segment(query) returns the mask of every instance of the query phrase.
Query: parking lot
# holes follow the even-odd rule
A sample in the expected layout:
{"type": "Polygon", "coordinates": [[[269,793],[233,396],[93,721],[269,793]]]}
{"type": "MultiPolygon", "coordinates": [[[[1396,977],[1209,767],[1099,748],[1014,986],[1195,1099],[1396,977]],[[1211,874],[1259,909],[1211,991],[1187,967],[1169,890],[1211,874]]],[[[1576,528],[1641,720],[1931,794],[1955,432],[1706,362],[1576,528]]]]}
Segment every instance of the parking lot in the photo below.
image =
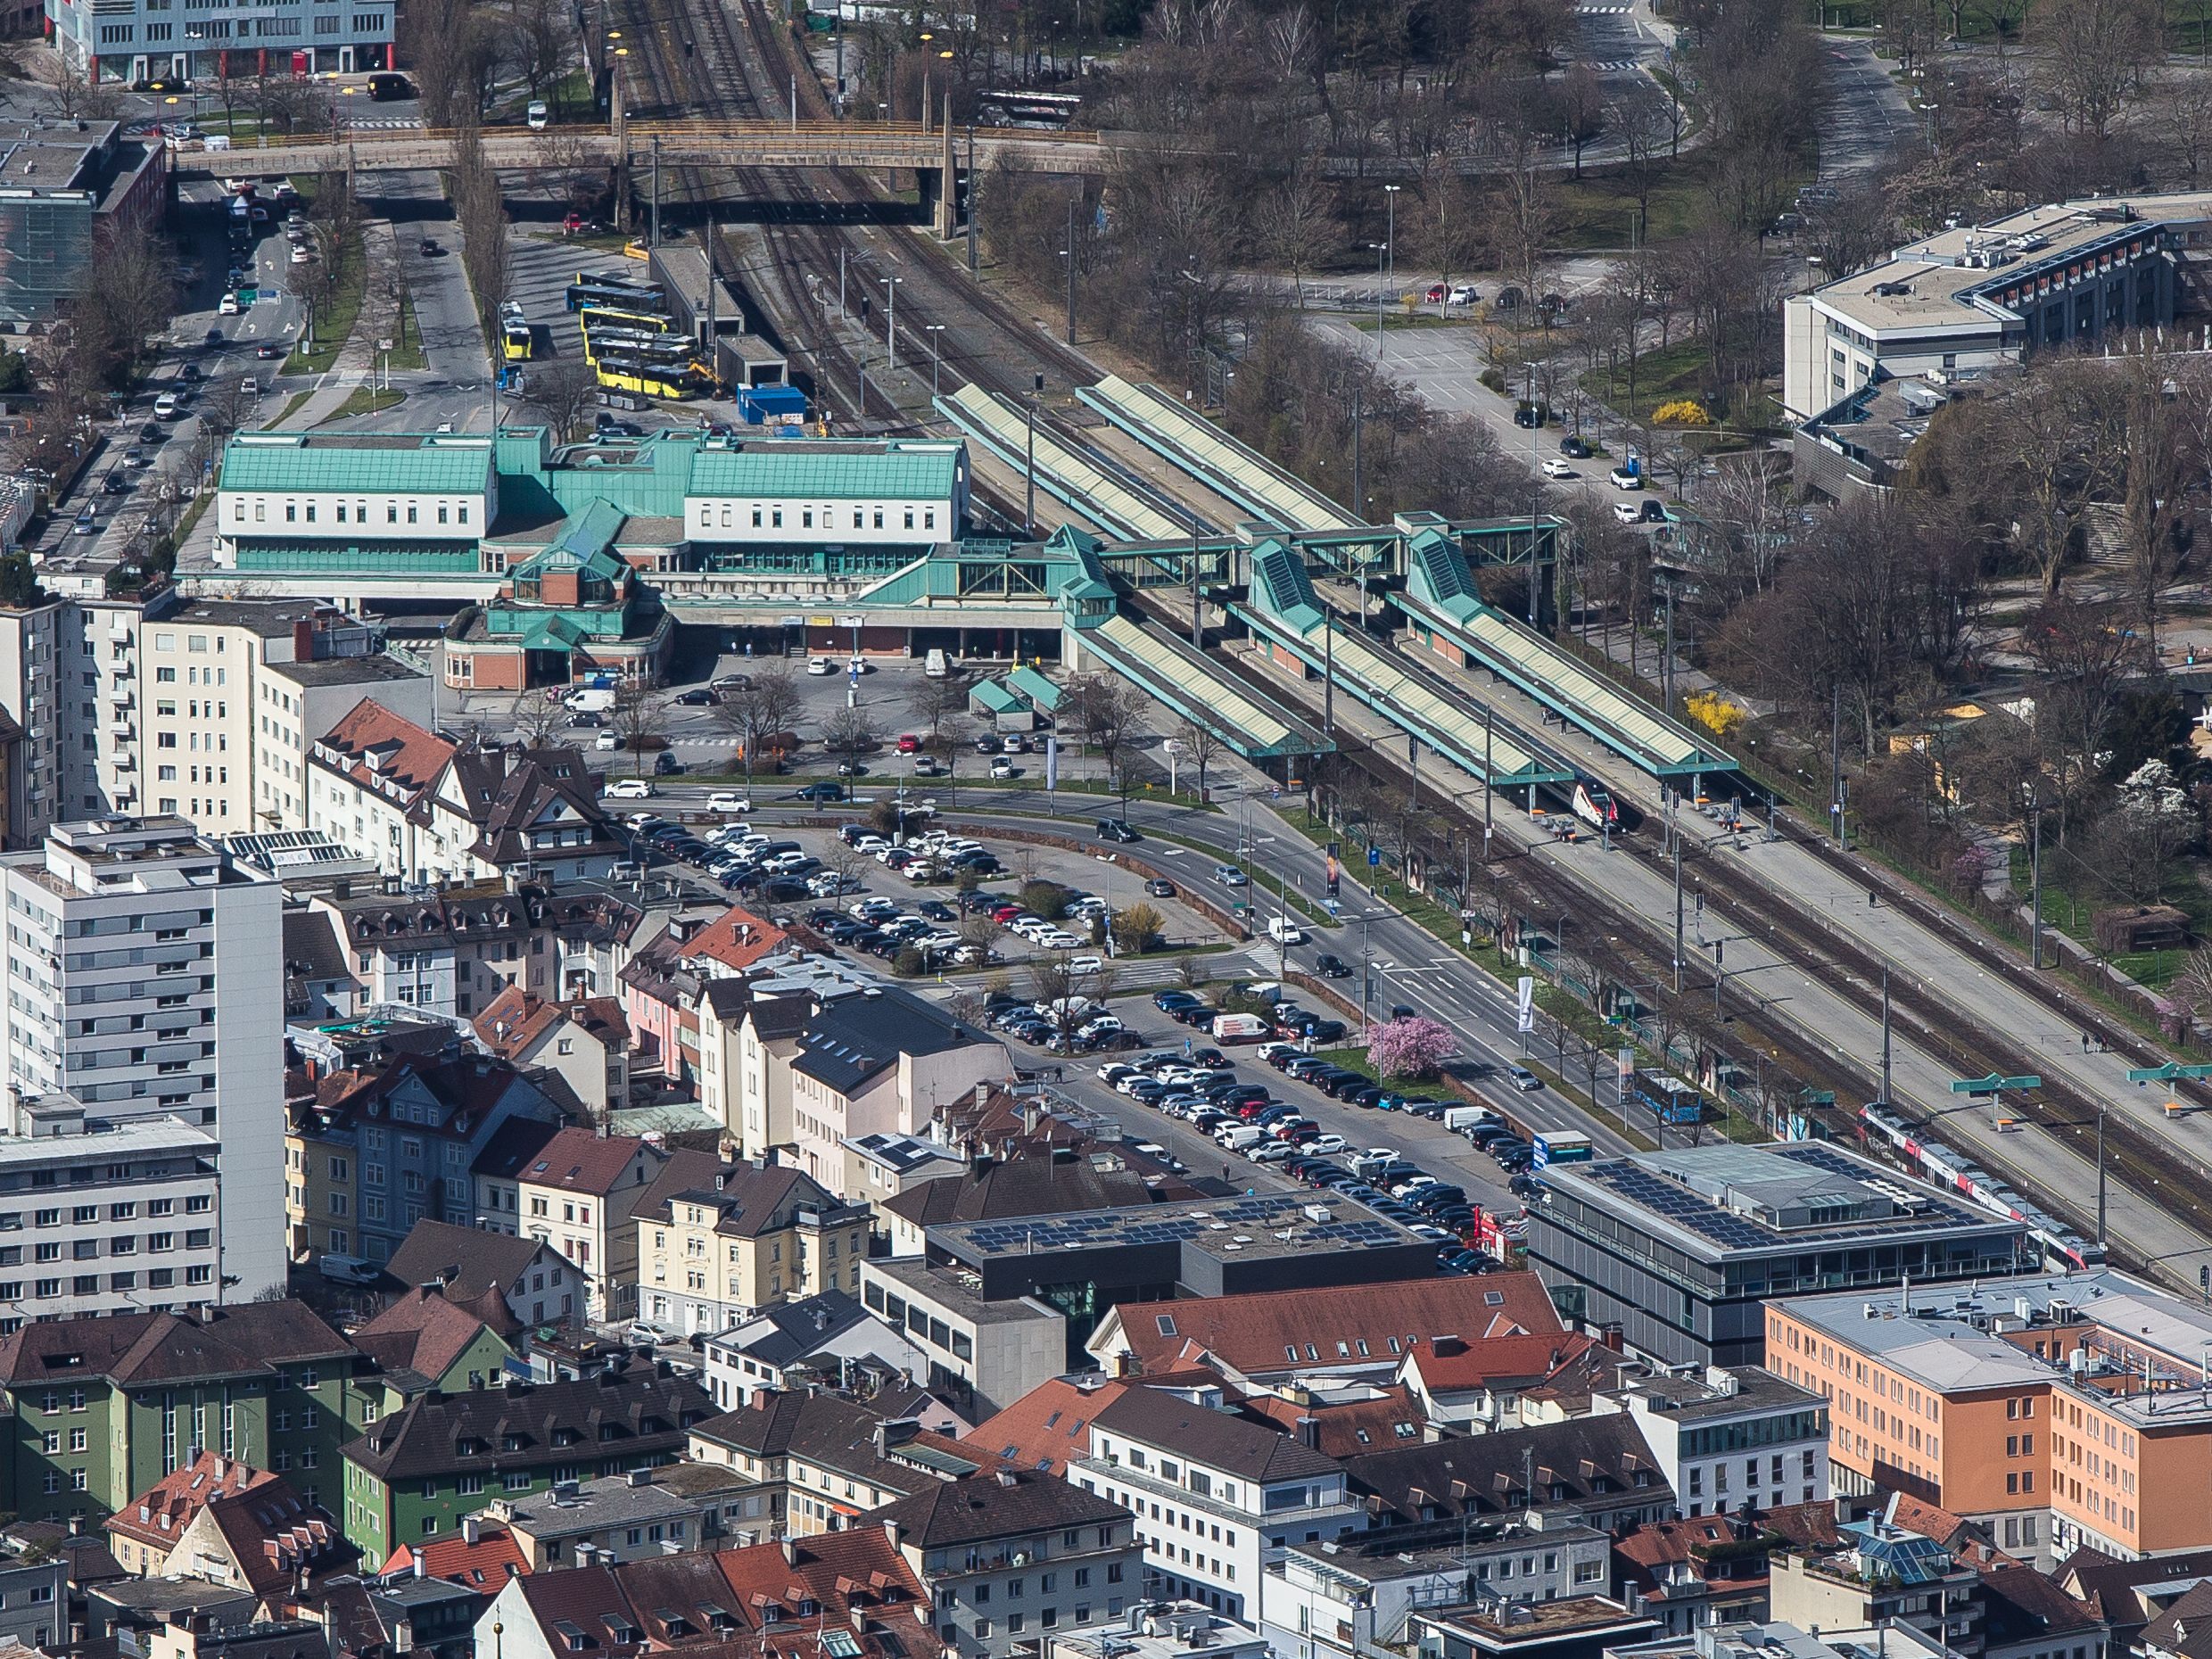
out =
{"type": "MultiPolygon", "coordinates": [[[[838,950],[894,964],[907,948],[918,953],[920,972],[1048,962],[1064,967],[1096,992],[1143,958],[1116,961],[1094,937],[1099,923],[1143,904],[1161,918],[1151,954],[1216,945],[1223,936],[1201,914],[1182,903],[1176,886],[1069,849],[931,831],[926,813],[912,814],[902,844],[862,822],[751,827],[735,790],[705,796],[706,819],[721,809],[722,821],[681,822],[643,801],[627,821],[633,857],[620,879],[669,872],[784,920],[799,920],[838,950]],[[1034,883],[1051,887],[1049,914],[1024,910],[1020,897],[1034,883]]],[[[609,783],[609,807],[621,807],[632,780],[609,783]]]]}
{"type": "Polygon", "coordinates": [[[1060,1070],[1053,1089],[1079,1109],[1116,1122],[1137,1145],[1151,1147],[1191,1172],[1247,1186],[1328,1185],[1404,1222],[1442,1227],[1455,1248],[1478,1236],[1479,1227],[1517,1236],[1524,1207],[1539,1190],[1525,1151],[1502,1146],[1503,1162],[1467,1138],[1471,1132],[1487,1142],[1518,1139],[1495,1112],[1481,1126],[1463,1123],[1473,1112],[1443,1088],[1385,1089],[1357,1076],[1333,1094],[1307,1041],[1271,1034],[1267,1043],[1233,1045],[1212,1038],[1209,1013],[1173,1019],[1179,993],[1167,990],[1117,999],[1110,1005],[1122,1028],[1114,1047],[1063,1058],[1030,1021],[1027,1038],[1012,1025],[1007,1038],[1032,1065],[1060,1070]],[[1391,1184],[1403,1186],[1432,1176],[1436,1185],[1458,1188],[1466,1213],[1449,1213],[1450,1194],[1437,1194],[1432,1215],[1386,1191],[1376,1176],[1394,1164],[1391,1184]],[[1447,1127],[1443,1118],[1456,1108],[1463,1130],[1447,1127]],[[1352,1161],[1381,1156],[1373,1168],[1352,1161]]]}

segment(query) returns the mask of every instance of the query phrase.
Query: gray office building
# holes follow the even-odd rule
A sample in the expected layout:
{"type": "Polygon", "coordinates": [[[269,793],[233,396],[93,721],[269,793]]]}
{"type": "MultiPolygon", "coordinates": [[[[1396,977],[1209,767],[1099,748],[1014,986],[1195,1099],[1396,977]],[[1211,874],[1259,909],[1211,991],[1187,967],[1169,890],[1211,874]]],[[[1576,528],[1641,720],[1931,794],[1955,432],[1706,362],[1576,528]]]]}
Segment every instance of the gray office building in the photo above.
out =
{"type": "Polygon", "coordinates": [[[1756,1147],[1718,1144],[1548,1168],[1543,1201],[1531,1209],[1528,1258],[1566,1319],[1620,1328],[1626,1347],[1663,1363],[1733,1366],[1762,1363],[1766,1297],[1961,1279],[2014,1272],[2033,1260],[2024,1226],[1823,1143],[1756,1147]]]}

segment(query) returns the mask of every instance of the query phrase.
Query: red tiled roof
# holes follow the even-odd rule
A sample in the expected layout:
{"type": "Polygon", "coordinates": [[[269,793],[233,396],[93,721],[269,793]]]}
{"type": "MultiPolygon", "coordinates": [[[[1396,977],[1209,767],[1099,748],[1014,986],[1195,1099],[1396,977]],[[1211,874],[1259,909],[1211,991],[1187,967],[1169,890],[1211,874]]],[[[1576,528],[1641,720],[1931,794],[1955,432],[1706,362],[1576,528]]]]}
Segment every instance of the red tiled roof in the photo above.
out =
{"type": "Polygon", "coordinates": [[[410,1369],[435,1383],[487,1327],[484,1318],[450,1301],[441,1291],[416,1284],[354,1333],[355,1345],[376,1358],[386,1369],[410,1369]]]}
{"type": "Polygon", "coordinates": [[[1675,1519],[1643,1524],[1615,1543],[1614,1554],[1626,1563],[1647,1571],[1688,1562],[1694,1546],[1731,1542],[1737,1536],[1734,1527],[1725,1517],[1716,1515],[1675,1519]]]}
{"type": "Polygon", "coordinates": [[[319,1572],[351,1561],[359,1552],[342,1536],[334,1520],[318,1506],[307,1503],[286,1482],[278,1477],[267,1484],[217,1497],[207,1505],[210,1518],[224,1538],[249,1587],[264,1597],[290,1587],[299,1571],[319,1572]]]}
{"type": "Polygon", "coordinates": [[[332,768],[363,788],[384,796],[384,782],[398,785],[400,792],[388,797],[410,809],[428,794],[457,753],[456,746],[396,714],[372,698],[364,698],[330,729],[318,742],[346,757],[332,768]]]}
{"type": "Polygon", "coordinates": [[[476,1543],[470,1544],[461,1533],[397,1547],[380,1570],[380,1576],[409,1572],[419,1556],[425,1575],[458,1583],[492,1596],[512,1578],[527,1575],[529,1568],[518,1543],[504,1526],[486,1524],[481,1527],[476,1543]]]}
{"type": "Polygon", "coordinates": [[[787,943],[788,934],[741,907],[733,906],[681,944],[676,953],[679,961],[709,960],[733,972],[742,972],[787,943]]]}
{"type": "Polygon", "coordinates": [[[1259,1417],[1288,1432],[1297,1432],[1302,1421],[1312,1420],[1318,1449],[1325,1456],[1341,1458],[1422,1440],[1426,1429],[1425,1416],[1405,1388],[1394,1385],[1371,1399],[1339,1403],[1300,1403],[1274,1395],[1256,1394],[1245,1400],[1242,1408],[1245,1415],[1259,1417]]]}
{"type": "Polygon", "coordinates": [[[1038,1386],[978,1425],[965,1437],[962,1444],[971,1450],[986,1451],[1016,1465],[1062,1475],[1069,1460],[1089,1456],[1089,1424],[1094,1416],[1134,1385],[1109,1379],[1086,1389],[1066,1378],[1055,1378],[1038,1386]]]}
{"type": "Polygon", "coordinates": [[[278,1476],[204,1450],[197,1458],[169,1473],[109,1518],[103,1525],[110,1532],[166,1550],[173,1547],[183,1531],[213,1498],[276,1482],[278,1476]]]}
{"type": "Polygon", "coordinates": [[[562,1017],[562,1005],[534,995],[518,985],[508,985],[473,1021],[475,1032],[487,1048],[504,1060],[513,1061],[528,1051],[531,1045],[562,1017]]]}
{"type": "Polygon", "coordinates": [[[553,1135],[532,1160],[523,1165],[513,1176],[518,1183],[604,1195],[620,1184],[631,1161],[646,1144],[639,1136],[599,1136],[586,1129],[568,1127],[553,1135]]]}
{"type": "Polygon", "coordinates": [[[1456,1335],[1469,1342],[1531,1333],[1558,1340],[1563,1331],[1548,1295],[1533,1273],[1519,1272],[1247,1294],[1168,1303],[1124,1304],[1110,1316],[1143,1371],[1155,1372],[1212,1358],[1245,1376],[1308,1366],[1389,1366],[1407,1349],[1437,1336],[1456,1335]]]}
{"type": "Polygon", "coordinates": [[[1406,1359],[1399,1374],[1408,1374],[1417,1368],[1422,1382],[1433,1392],[1447,1392],[1507,1384],[1526,1386],[1539,1383],[1574,1363],[1597,1343],[1585,1334],[1509,1334],[1457,1341],[1457,1333],[1440,1335],[1406,1359]]]}
{"type": "Polygon", "coordinates": [[[911,1621],[913,1608],[925,1603],[927,1594],[903,1556],[879,1527],[869,1526],[719,1552],[716,1561],[739,1606],[730,1610],[760,1624],[767,1603],[780,1603],[788,1615],[796,1609],[792,1589],[820,1604],[826,1620],[849,1628],[855,1607],[888,1618],[893,1608],[911,1621]]]}

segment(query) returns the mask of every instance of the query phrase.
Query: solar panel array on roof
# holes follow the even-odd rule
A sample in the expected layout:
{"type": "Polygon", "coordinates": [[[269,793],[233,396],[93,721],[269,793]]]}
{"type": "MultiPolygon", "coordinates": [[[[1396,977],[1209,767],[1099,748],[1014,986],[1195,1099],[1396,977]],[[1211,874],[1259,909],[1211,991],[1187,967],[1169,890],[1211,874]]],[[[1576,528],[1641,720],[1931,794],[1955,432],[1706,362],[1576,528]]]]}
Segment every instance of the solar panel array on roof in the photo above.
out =
{"type": "MultiPolygon", "coordinates": [[[[1655,1173],[1628,1159],[1584,1166],[1573,1173],[1711,1242],[1730,1249],[1761,1249],[1853,1242],[1880,1232],[1945,1228],[1989,1219],[1931,1195],[1922,1208],[1887,1223],[1859,1219],[1847,1226],[1778,1228],[1729,1210],[1678,1181],[1655,1173]]],[[[1811,1143],[1763,1150],[1766,1154],[1854,1182],[1864,1183],[1869,1172],[1836,1152],[1811,1143]]]]}
{"type": "Polygon", "coordinates": [[[1159,1213],[1167,1205],[1147,1211],[1097,1211],[1019,1218],[932,1229],[986,1253],[1012,1253],[1155,1243],[1217,1242],[1247,1248],[1265,1243],[1295,1243],[1302,1249],[1318,1244],[1356,1248],[1405,1243],[1410,1235],[1390,1221],[1341,1200],[1330,1201],[1326,1219],[1317,1219],[1289,1197],[1205,1201],[1204,1208],[1171,1214],[1159,1213]]]}

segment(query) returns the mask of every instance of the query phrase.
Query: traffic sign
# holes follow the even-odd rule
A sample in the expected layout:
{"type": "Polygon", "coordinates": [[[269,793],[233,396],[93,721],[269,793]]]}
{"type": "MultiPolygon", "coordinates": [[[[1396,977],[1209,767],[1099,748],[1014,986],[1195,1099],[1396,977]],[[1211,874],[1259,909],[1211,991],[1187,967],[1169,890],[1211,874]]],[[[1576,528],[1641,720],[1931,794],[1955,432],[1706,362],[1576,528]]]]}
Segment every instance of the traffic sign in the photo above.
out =
{"type": "Polygon", "coordinates": [[[1382,855],[1379,848],[1371,845],[1367,849],[1367,863],[1370,869],[1379,867],[1382,861],[1382,855]]]}

